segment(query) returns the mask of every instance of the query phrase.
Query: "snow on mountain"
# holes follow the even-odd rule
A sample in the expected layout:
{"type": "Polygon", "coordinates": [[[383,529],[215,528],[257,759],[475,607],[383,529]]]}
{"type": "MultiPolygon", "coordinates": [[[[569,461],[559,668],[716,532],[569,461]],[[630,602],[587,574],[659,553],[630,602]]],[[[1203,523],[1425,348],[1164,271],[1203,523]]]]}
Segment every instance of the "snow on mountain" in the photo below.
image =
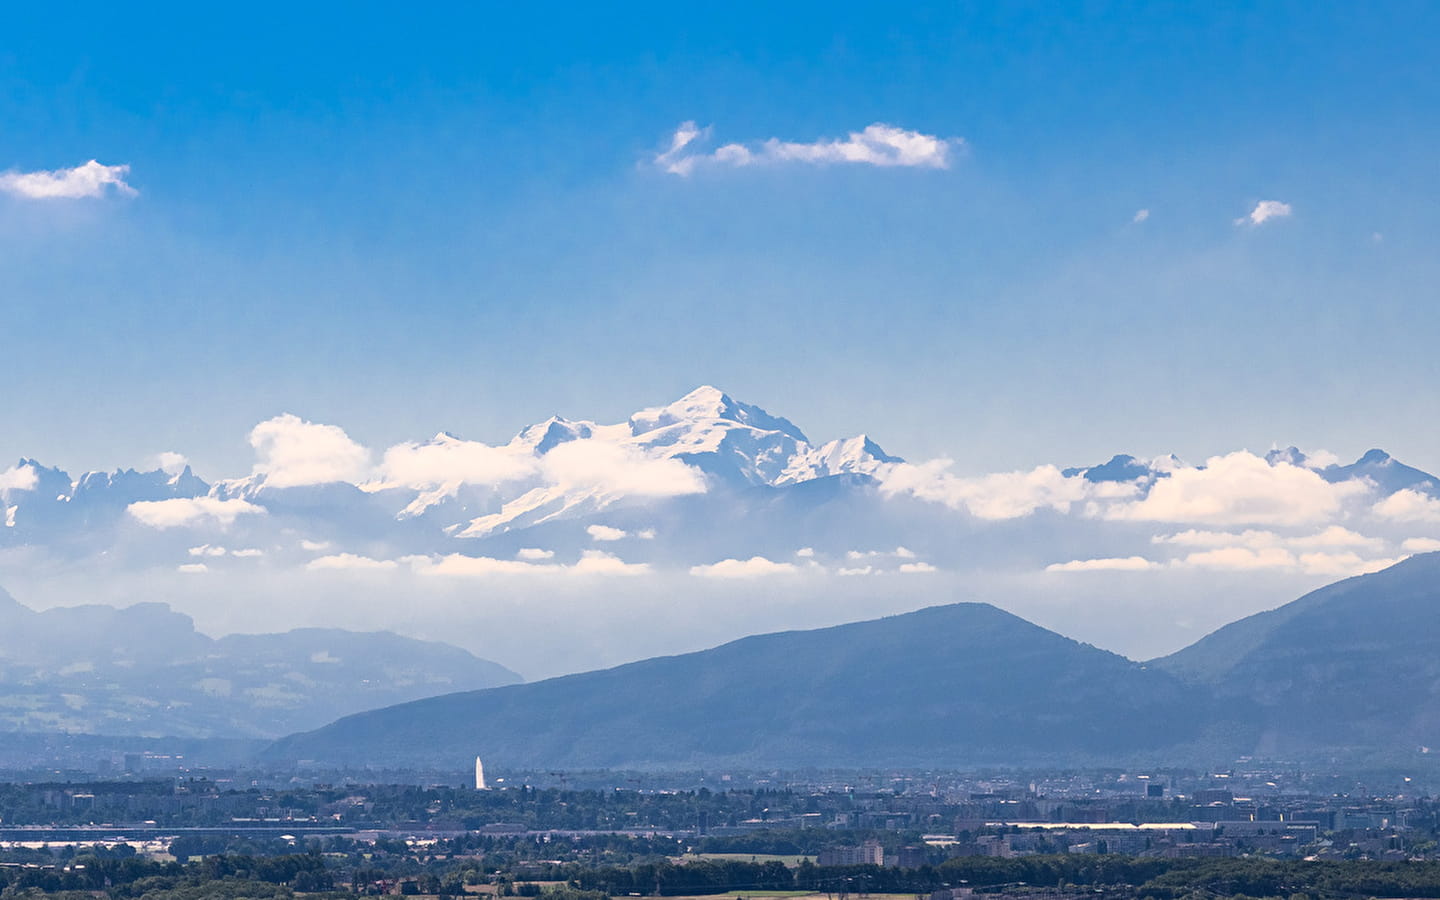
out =
{"type": "Polygon", "coordinates": [[[735,401],[717,388],[707,385],[700,387],[668,406],[645,409],[633,415],[629,421],[632,434],[637,436],[669,426],[727,422],[734,423],[762,432],[778,432],[802,443],[808,443],[808,438],[788,419],[773,416],[759,407],[735,401]]]}
{"type": "MultiPolygon", "coordinates": [[[[542,460],[564,444],[579,457],[581,444],[610,445],[596,455],[611,453],[641,470],[648,465],[681,464],[700,473],[694,489],[662,492],[662,496],[758,486],[777,487],[837,474],[877,475],[884,466],[901,462],[864,436],[815,447],[789,419],[774,416],[759,407],[737,401],[714,387],[704,385],[669,405],[640,410],[621,425],[604,426],[555,418],[528,427],[507,446],[528,448],[542,460]]],[[[549,483],[536,485],[504,503],[500,509],[475,518],[451,532],[463,537],[476,537],[597,512],[631,500],[636,491],[621,491],[602,481],[587,483],[549,483]]]]}
{"type": "MultiPolygon", "coordinates": [[[[1196,498],[1196,492],[1256,491],[1264,486],[1220,484],[1226,476],[1167,455],[1147,459],[1121,454],[1099,465],[974,475],[953,474],[944,459],[913,465],[887,453],[866,434],[816,444],[791,421],[704,385],[672,403],[640,410],[618,424],[554,417],[526,427],[505,443],[488,444],[441,432],[428,440],[399,444],[377,453],[354,443],[340,428],[283,416],[264,424],[269,443],[253,438],[258,461],[252,474],[207,484],[189,470],[90,472],[76,478],[28,459],[0,472],[0,545],[66,545],[73,554],[100,553],[123,539],[129,549],[153,545],[154,558],[173,559],[176,543],[215,544],[221,531],[232,546],[282,548],[327,544],[395,559],[407,554],[497,552],[470,548],[541,526],[572,553],[587,547],[584,525],[623,520],[636,533],[666,522],[696,554],[709,534],[764,536],[768,542],[798,540],[797,525],[831,534],[826,505],[844,496],[864,505],[865,513],[849,513],[843,531],[860,529],[862,516],[878,541],[889,528],[899,543],[936,533],[928,517],[940,507],[983,521],[1022,517],[1042,508],[1065,512],[1078,521],[1262,521],[1244,512],[1262,507],[1240,495],[1196,498]],[[343,466],[309,454],[314,447],[339,454],[343,466]],[[931,511],[898,503],[902,496],[931,505],[931,511]],[[1132,510],[1122,504],[1144,501],[1159,489],[1164,495],[1132,510]],[[1213,511],[1198,519],[1184,517],[1201,508],[1213,511]]],[[[1228,469],[1265,482],[1264,470],[1305,469],[1315,482],[1356,488],[1317,505],[1329,510],[1348,497],[1357,515],[1379,515],[1388,522],[1428,521],[1436,515],[1427,498],[1440,498],[1440,480],[1374,449],[1350,465],[1290,448],[1231,462],[1228,469]],[[1415,493],[1393,509],[1366,506],[1404,489],[1415,493]]],[[[751,554],[794,552],[754,538],[751,554]]]]}
{"type": "Polygon", "coordinates": [[[801,451],[794,455],[774,484],[779,485],[799,483],[838,474],[853,474],[879,477],[888,466],[904,462],[901,458],[888,455],[868,436],[863,434],[853,438],[831,441],[820,446],[801,451]]]}

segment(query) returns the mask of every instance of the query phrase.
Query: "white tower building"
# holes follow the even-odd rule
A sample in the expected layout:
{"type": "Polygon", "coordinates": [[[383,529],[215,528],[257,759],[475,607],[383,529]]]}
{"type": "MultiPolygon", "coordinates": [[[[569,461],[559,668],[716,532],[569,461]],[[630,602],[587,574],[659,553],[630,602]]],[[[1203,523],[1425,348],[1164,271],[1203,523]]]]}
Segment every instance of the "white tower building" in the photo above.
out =
{"type": "Polygon", "coordinates": [[[487,786],[485,778],[483,764],[481,759],[478,755],[475,760],[475,790],[486,790],[487,786]]]}

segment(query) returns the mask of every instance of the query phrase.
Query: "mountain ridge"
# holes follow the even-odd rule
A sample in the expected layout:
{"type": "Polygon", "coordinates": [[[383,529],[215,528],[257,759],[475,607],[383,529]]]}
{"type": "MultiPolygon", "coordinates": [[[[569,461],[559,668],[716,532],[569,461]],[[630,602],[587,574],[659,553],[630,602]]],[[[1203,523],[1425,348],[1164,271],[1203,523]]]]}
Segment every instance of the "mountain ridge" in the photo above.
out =
{"type": "Polygon", "coordinates": [[[0,683],[6,698],[0,709],[0,732],[66,731],[76,733],[204,738],[273,737],[333,718],[336,708],[354,711],[456,688],[499,685],[519,681],[519,676],[502,666],[446,644],[402,637],[389,632],[360,632],[312,627],[271,634],[232,634],[215,640],[197,631],[191,618],[162,603],[146,602],[125,607],[77,606],[34,611],[0,590],[0,683]]]}
{"type": "Polygon", "coordinates": [[[434,764],[476,753],[517,766],[628,767],[742,764],[791,765],[939,764],[944,757],[954,764],[1139,752],[1154,748],[1133,725],[1139,719],[1164,722],[1166,735],[1198,733],[1184,709],[1205,699],[1176,679],[1119,656],[1063,637],[985,603],[958,603],[827,628],[754,635],[694,653],[658,657],[608,669],[497,689],[448,695],[349,716],[314,732],[289,736],[267,750],[267,759],[336,764],[434,764]],[[926,714],[924,727],[911,727],[905,718],[919,709],[926,714]],[[990,702],[1003,690],[1010,703],[990,702]]]}

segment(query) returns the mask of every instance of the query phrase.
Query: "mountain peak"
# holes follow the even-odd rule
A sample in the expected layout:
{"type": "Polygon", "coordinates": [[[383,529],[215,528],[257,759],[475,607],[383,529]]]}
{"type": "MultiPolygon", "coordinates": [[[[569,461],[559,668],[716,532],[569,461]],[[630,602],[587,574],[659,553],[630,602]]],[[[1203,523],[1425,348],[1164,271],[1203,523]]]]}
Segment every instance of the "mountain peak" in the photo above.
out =
{"type": "Polygon", "coordinates": [[[1377,448],[1373,448],[1368,451],[1357,460],[1357,464],[1363,464],[1376,465],[1388,463],[1394,459],[1386,452],[1377,448]]]}
{"type": "Polygon", "coordinates": [[[542,455],[560,444],[575,440],[589,438],[594,434],[593,423],[581,421],[572,421],[554,414],[548,420],[525,427],[514,440],[518,444],[529,447],[536,455],[542,455]]]}
{"type": "Polygon", "coordinates": [[[1307,455],[1296,446],[1292,445],[1283,449],[1275,448],[1266,453],[1265,458],[1268,463],[1273,466],[1281,463],[1303,468],[1308,467],[1309,459],[1307,455]]]}
{"type": "Polygon", "coordinates": [[[668,406],[643,409],[630,418],[631,432],[636,435],[677,424],[693,424],[717,421],[729,421],[762,431],[779,432],[799,441],[808,443],[808,438],[788,419],[772,415],[760,407],[737,401],[721,390],[711,385],[702,385],[668,406]]]}

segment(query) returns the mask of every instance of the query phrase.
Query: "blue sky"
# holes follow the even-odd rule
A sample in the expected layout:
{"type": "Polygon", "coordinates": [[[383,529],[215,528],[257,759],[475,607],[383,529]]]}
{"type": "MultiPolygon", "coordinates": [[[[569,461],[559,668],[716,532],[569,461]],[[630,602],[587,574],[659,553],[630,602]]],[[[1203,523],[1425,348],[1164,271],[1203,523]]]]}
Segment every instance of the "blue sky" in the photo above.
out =
{"type": "Polygon", "coordinates": [[[0,44],[0,170],[20,174],[84,164],[125,165],[136,195],[50,200],[0,193],[0,343],[10,384],[0,404],[0,459],[31,455],[75,469],[138,464],[163,449],[187,453],[207,478],[247,471],[250,426],[285,411],[337,425],[375,447],[446,430],[494,442],[553,412],[612,421],[710,382],[795,420],[816,439],[869,431],[890,451],[915,458],[951,455],[962,472],[1092,462],[1119,451],[1192,457],[1282,441],[1354,455],[1375,444],[1424,469],[1440,469],[1437,356],[1437,8],[1429,3],[1307,4],[1020,4],[625,6],[464,4],[416,12],[356,4],[126,10],[81,4],[64,13],[11,11],[0,44]],[[841,139],[876,122],[954,142],[946,168],[781,162],[670,174],[653,161],[686,121],[711,129],[708,147],[841,139]],[[1258,225],[1235,223],[1265,200],[1292,210],[1258,225]]]}

